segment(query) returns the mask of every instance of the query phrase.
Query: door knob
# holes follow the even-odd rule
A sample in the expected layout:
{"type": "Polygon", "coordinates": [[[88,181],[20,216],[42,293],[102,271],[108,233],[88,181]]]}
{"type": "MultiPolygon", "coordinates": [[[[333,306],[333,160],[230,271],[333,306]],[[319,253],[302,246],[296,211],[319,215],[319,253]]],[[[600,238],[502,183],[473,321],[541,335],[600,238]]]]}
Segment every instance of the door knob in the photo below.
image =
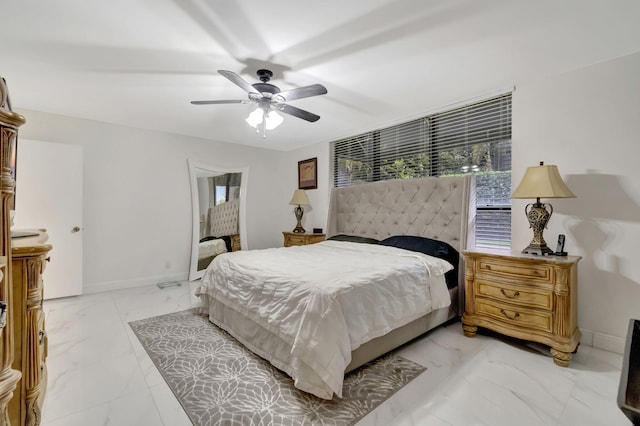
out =
{"type": "Polygon", "coordinates": [[[71,231],[72,233],[76,233],[80,231],[81,229],[80,227],[76,226],[74,227],[73,227],[71,231]]]}

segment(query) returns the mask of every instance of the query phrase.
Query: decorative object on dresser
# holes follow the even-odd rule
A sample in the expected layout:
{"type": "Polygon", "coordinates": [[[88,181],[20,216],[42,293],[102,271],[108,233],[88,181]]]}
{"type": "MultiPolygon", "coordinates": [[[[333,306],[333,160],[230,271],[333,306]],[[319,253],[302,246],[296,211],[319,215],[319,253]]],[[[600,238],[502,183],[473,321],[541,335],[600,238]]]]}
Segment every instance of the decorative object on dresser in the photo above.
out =
{"type": "Polygon", "coordinates": [[[555,363],[560,366],[567,367],[580,342],[581,335],[577,323],[577,266],[581,256],[556,257],[552,256],[541,257],[512,253],[465,251],[465,308],[462,320],[463,333],[469,337],[475,337],[478,327],[483,327],[511,337],[537,342],[549,346],[555,363]]]}
{"type": "Polygon", "coordinates": [[[293,232],[296,233],[305,233],[306,231],[302,226],[301,221],[303,216],[304,210],[301,206],[306,205],[310,205],[308,198],[304,190],[300,189],[295,190],[291,200],[289,204],[298,206],[294,208],[294,213],[297,220],[297,224],[293,232]]]}
{"type": "Polygon", "coordinates": [[[12,319],[14,323],[14,353],[13,368],[22,372],[22,378],[19,382],[13,398],[9,404],[9,417],[12,425],[39,425],[41,421],[41,411],[46,389],[47,379],[46,361],[48,344],[42,303],[44,290],[42,277],[51,247],[47,242],[48,236],[44,230],[38,230],[37,236],[12,239],[12,259],[13,305],[12,319]]]}
{"type": "Polygon", "coordinates": [[[548,247],[543,237],[543,232],[553,212],[553,209],[550,203],[545,204],[540,202],[540,198],[575,198],[575,196],[562,179],[556,165],[546,165],[541,161],[539,166],[531,167],[527,168],[524,176],[518,187],[512,193],[511,198],[522,199],[526,199],[535,198],[537,202],[528,204],[525,208],[525,212],[531,228],[533,229],[534,236],[529,246],[522,250],[522,253],[538,255],[548,255],[555,252],[548,247]]]}
{"type": "Polygon", "coordinates": [[[0,424],[4,425],[9,423],[8,405],[13,396],[17,397],[16,387],[21,377],[21,372],[12,367],[14,356],[14,317],[13,313],[16,304],[13,297],[11,255],[9,199],[13,196],[15,185],[14,178],[11,173],[11,160],[17,139],[19,127],[25,123],[25,117],[11,111],[8,91],[4,79],[0,79],[0,132],[0,255],[0,300],[4,305],[5,324],[0,329],[0,424]]]}
{"type": "Polygon", "coordinates": [[[326,235],[321,233],[305,233],[287,232],[283,232],[284,240],[284,247],[299,246],[317,243],[325,240],[326,235]]]}

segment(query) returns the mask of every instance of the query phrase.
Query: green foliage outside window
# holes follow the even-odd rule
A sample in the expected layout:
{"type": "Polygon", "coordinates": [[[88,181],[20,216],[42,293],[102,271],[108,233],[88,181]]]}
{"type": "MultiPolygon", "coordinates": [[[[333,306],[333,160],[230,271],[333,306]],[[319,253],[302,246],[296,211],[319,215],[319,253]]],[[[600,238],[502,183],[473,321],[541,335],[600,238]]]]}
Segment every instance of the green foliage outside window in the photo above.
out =
{"type": "Polygon", "coordinates": [[[415,178],[429,176],[429,156],[426,154],[418,154],[409,157],[399,158],[384,162],[380,169],[381,180],[394,179],[402,179],[415,178]]]}

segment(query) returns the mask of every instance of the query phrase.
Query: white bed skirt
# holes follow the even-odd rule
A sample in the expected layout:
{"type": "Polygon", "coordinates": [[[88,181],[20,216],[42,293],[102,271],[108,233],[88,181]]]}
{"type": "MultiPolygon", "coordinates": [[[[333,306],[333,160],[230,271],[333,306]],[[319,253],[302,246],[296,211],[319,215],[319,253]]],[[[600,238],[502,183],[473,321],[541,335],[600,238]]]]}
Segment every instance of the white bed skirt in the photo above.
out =
{"type": "MultiPolygon", "coordinates": [[[[254,353],[270,362],[273,366],[292,377],[296,374],[291,367],[291,345],[275,334],[233,309],[204,294],[200,296],[203,301],[203,305],[200,309],[200,313],[208,315],[211,322],[227,332],[254,353]],[[233,327],[228,326],[233,323],[233,327]]],[[[344,373],[349,372],[440,325],[457,316],[457,306],[458,288],[449,289],[452,302],[451,306],[438,309],[403,326],[384,335],[365,343],[352,352],[352,358],[344,373]]],[[[325,386],[324,382],[311,368],[298,365],[298,372],[304,372],[306,382],[310,381],[320,387],[325,386]]],[[[294,385],[299,385],[298,380],[294,379],[294,385]]]]}

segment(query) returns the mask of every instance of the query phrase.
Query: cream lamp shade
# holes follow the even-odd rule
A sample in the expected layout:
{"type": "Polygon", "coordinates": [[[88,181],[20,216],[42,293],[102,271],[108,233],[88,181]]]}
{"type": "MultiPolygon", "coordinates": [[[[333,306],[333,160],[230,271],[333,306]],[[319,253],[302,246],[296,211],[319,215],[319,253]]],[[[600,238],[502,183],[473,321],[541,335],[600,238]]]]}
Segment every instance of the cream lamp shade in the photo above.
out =
{"type": "Polygon", "coordinates": [[[511,198],[519,199],[534,198],[574,198],[576,197],[563,181],[556,165],[545,165],[541,162],[540,166],[528,167],[524,176],[518,187],[512,193],[511,198]]]}
{"type": "Polygon", "coordinates": [[[299,190],[295,190],[292,198],[289,204],[292,205],[310,205],[310,203],[305,191],[301,189],[297,189],[299,190]]]}
{"type": "Polygon", "coordinates": [[[528,204],[525,208],[525,213],[534,235],[530,245],[521,251],[524,253],[538,255],[567,255],[564,251],[560,253],[556,253],[548,247],[543,237],[543,232],[553,212],[553,207],[549,204],[540,203],[540,198],[574,198],[576,197],[563,181],[556,165],[545,165],[541,161],[539,166],[528,167],[522,180],[510,197],[517,199],[534,198],[537,202],[528,204]]]}

